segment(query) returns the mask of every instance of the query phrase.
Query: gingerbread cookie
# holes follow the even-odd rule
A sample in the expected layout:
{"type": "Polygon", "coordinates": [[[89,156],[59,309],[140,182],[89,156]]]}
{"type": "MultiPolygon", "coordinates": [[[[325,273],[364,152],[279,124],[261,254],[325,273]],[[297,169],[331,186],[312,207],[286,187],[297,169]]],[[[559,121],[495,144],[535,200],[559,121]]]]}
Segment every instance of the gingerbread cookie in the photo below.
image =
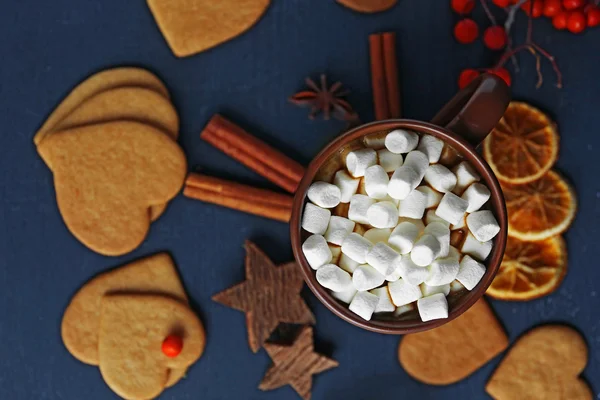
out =
{"type": "Polygon", "coordinates": [[[156,75],[144,69],[132,67],[122,67],[102,71],[93,75],[73,89],[52,113],[38,131],[34,138],[34,143],[38,146],[46,134],[50,131],[64,118],[86,99],[96,94],[109,89],[126,86],[147,88],[169,98],[168,90],[156,75]]]}
{"type": "MultiPolygon", "coordinates": [[[[63,316],[61,327],[61,334],[63,342],[70,353],[81,362],[92,365],[98,365],[98,334],[100,322],[101,300],[106,293],[127,293],[158,294],[171,297],[187,304],[187,297],[171,257],[165,253],[160,253],[136,261],[110,271],[100,274],[85,284],[73,297],[63,316]]],[[[176,369],[170,371],[167,387],[171,386],[185,375],[186,369],[176,369]]]]}
{"type": "Polygon", "coordinates": [[[399,361],[408,374],[417,380],[431,385],[446,385],[460,381],[473,373],[508,347],[508,339],[501,325],[484,299],[480,300],[462,315],[456,319],[435,329],[413,334],[406,335],[402,340],[399,347],[399,361]]]}
{"type": "Polygon", "coordinates": [[[590,400],[594,397],[590,388],[579,376],[587,364],[588,352],[586,343],[582,336],[576,331],[568,326],[556,325],[547,325],[532,330],[521,337],[513,346],[501,363],[488,382],[486,388],[487,393],[497,400],[521,399],[560,400],[565,399],[590,400]]]}
{"type": "Polygon", "coordinates": [[[174,54],[178,57],[183,57],[198,53],[232,39],[250,29],[262,16],[270,4],[270,0],[147,0],[148,5],[163,35],[174,54]]]}
{"type": "Polygon", "coordinates": [[[105,295],[102,300],[98,350],[100,371],[106,383],[116,393],[126,399],[150,399],[159,395],[165,389],[170,369],[185,369],[198,360],[205,346],[205,338],[202,326],[198,318],[184,303],[169,297],[157,295],[127,294],[105,295]]]}
{"type": "Polygon", "coordinates": [[[56,194],[59,209],[68,228],[81,242],[94,251],[106,255],[121,255],[133,250],[144,240],[150,225],[149,207],[167,202],[177,194],[183,185],[187,168],[184,154],[175,142],[164,133],[148,125],[132,122],[120,121],[80,127],[53,133],[37,146],[39,154],[53,169],[56,194]]]}

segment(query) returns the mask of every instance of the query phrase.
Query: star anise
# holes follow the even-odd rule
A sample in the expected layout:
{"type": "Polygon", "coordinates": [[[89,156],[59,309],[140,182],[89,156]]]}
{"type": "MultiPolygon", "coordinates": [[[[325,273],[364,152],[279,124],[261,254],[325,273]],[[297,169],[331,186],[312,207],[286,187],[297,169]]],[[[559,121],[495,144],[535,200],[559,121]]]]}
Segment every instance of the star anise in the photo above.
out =
{"type": "Polygon", "coordinates": [[[290,97],[289,101],[295,105],[312,108],[308,118],[313,119],[319,114],[323,112],[323,119],[328,120],[332,114],[338,119],[352,123],[358,122],[358,116],[348,101],[342,98],[350,93],[348,90],[342,90],[342,83],[338,81],[328,88],[326,77],[323,73],[320,77],[320,87],[310,78],[306,78],[305,81],[309,88],[308,90],[301,91],[290,97]]]}

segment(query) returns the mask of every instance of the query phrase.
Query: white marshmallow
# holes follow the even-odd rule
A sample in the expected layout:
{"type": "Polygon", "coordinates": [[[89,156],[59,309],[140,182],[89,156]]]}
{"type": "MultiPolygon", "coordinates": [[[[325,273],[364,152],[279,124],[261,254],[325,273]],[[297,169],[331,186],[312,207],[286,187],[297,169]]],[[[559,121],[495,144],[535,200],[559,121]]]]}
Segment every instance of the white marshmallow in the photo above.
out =
{"type": "Polygon", "coordinates": [[[387,192],[389,181],[389,177],[381,165],[375,165],[366,169],[364,177],[364,181],[366,194],[370,197],[378,200],[383,199],[388,196],[387,192]]]}
{"type": "Polygon", "coordinates": [[[302,228],[309,232],[314,234],[323,235],[326,231],[329,221],[331,214],[331,210],[324,209],[311,203],[306,203],[302,220],[302,228]]]}
{"type": "Polygon", "coordinates": [[[325,182],[321,181],[317,181],[312,183],[307,192],[308,199],[318,206],[324,208],[331,208],[335,207],[340,203],[341,197],[341,192],[340,188],[335,185],[325,182]]]}
{"type": "Polygon", "coordinates": [[[422,178],[418,172],[414,168],[404,165],[395,170],[395,171],[390,179],[388,186],[388,193],[392,198],[399,199],[405,199],[419,184],[422,178]]]}
{"type": "Polygon", "coordinates": [[[355,261],[362,264],[366,262],[366,256],[373,246],[371,242],[356,233],[350,233],[345,239],[342,244],[342,252],[355,261]]]}
{"type": "Polygon", "coordinates": [[[311,267],[316,270],[326,264],[331,263],[332,259],[332,253],[324,237],[320,235],[310,235],[305,241],[302,246],[303,253],[308,262],[311,267]]]}
{"type": "Polygon", "coordinates": [[[446,296],[449,294],[450,290],[450,284],[443,285],[437,286],[432,286],[425,284],[427,283],[422,283],[420,286],[422,292],[424,297],[430,296],[434,294],[441,293],[445,295],[446,296]]]}
{"type": "Polygon", "coordinates": [[[438,222],[432,222],[425,227],[424,233],[433,235],[438,241],[440,245],[440,251],[437,257],[444,257],[448,256],[450,248],[450,230],[448,226],[444,223],[438,222]]]}
{"type": "Polygon", "coordinates": [[[368,223],[374,227],[379,228],[392,228],[396,226],[398,222],[398,208],[391,202],[384,201],[382,202],[378,202],[370,206],[367,212],[367,217],[368,223]]]}
{"type": "Polygon", "coordinates": [[[349,152],[346,158],[346,166],[350,174],[354,177],[360,177],[364,176],[366,169],[371,166],[377,164],[377,155],[376,151],[370,148],[361,149],[349,152]]]}
{"type": "Polygon", "coordinates": [[[356,262],[346,255],[346,254],[342,253],[339,260],[339,266],[346,271],[350,273],[353,273],[356,268],[361,264],[357,262],[356,262]]]}
{"type": "Polygon", "coordinates": [[[359,179],[355,179],[344,170],[340,170],[335,173],[334,180],[334,184],[339,188],[341,193],[340,202],[343,203],[349,203],[352,196],[357,192],[360,181],[359,179]]]}
{"type": "Polygon", "coordinates": [[[480,180],[480,176],[475,170],[467,161],[463,161],[452,169],[457,178],[457,183],[454,189],[455,193],[459,194],[467,187],[473,183],[480,180]]]}
{"type": "Polygon", "coordinates": [[[366,257],[367,263],[373,267],[384,276],[387,276],[393,273],[397,267],[397,265],[400,261],[401,257],[398,253],[385,243],[380,242],[380,243],[375,244],[366,257]]]}
{"type": "Polygon", "coordinates": [[[427,186],[420,186],[415,189],[421,192],[425,195],[425,208],[430,208],[435,207],[439,204],[441,200],[443,195],[439,192],[427,186]]]}
{"type": "Polygon", "coordinates": [[[363,291],[370,290],[382,285],[385,280],[385,276],[380,273],[373,267],[367,264],[361,264],[354,272],[352,276],[352,281],[355,288],[359,291],[363,291]]]}
{"type": "Polygon", "coordinates": [[[461,290],[465,288],[464,287],[459,281],[455,280],[450,284],[450,291],[453,293],[461,290]]]}
{"type": "Polygon", "coordinates": [[[414,305],[412,304],[408,304],[398,307],[396,307],[396,309],[394,312],[394,316],[396,316],[397,317],[407,313],[408,312],[414,310],[414,305]]]}
{"type": "Polygon", "coordinates": [[[411,218],[401,217],[399,219],[399,224],[403,222],[410,222],[414,224],[419,230],[419,234],[422,234],[424,230],[425,226],[425,225],[422,220],[423,219],[415,219],[411,218]]]}
{"type": "Polygon", "coordinates": [[[451,231],[452,231],[464,228],[466,227],[466,215],[463,215],[463,216],[459,221],[457,224],[454,224],[450,225],[450,227],[451,231]]]}
{"type": "Polygon", "coordinates": [[[489,189],[484,185],[480,183],[472,183],[464,192],[461,197],[468,202],[467,212],[470,213],[474,212],[478,210],[490,199],[491,193],[489,189]]]}
{"type": "Polygon", "coordinates": [[[398,206],[400,201],[399,199],[395,199],[388,195],[383,199],[379,201],[388,201],[393,203],[396,207],[398,206]]]}
{"type": "Polygon", "coordinates": [[[404,217],[416,219],[419,219],[423,217],[425,210],[426,195],[421,192],[417,190],[413,190],[407,197],[400,201],[398,208],[398,214],[400,217],[404,217]]]}
{"type": "Polygon", "coordinates": [[[426,297],[422,298],[417,301],[417,306],[422,322],[438,319],[448,318],[448,305],[446,297],[443,293],[439,293],[426,297]]]}
{"type": "Polygon", "coordinates": [[[387,149],[393,153],[399,154],[402,153],[406,153],[416,148],[418,144],[419,140],[419,135],[416,133],[411,131],[400,129],[396,129],[387,134],[385,141],[385,145],[387,149]]]}
{"type": "Polygon", "coordinates": [[[425,224],[429,225],[430,224],[434,222],[438,222],[444,224],[444,225],[449,227],[450,223],[445,220],[437,215],[434,209],[429,209],[425,215],[425,224]]]}
{"type": "Polygon", "coordinates": [[[417,149],[427,155],[430,163],[436,163],[439,161],[444,145],[443,141],[431,135],[423,134],[418,145],[417,149]]]}
{"type": "Polygon", "coordinates": [[[425,173],[424,180],[432,187],[439,192],[445,193],[451,191],[455,187],[457,180],[456,176],[446,167],[440,164],[435,164],[428,167],[425,173]]]}
{"type": "Polygon", "coordinates": [[[393,172],[403,164],[403,158],[401,154],[395,154],[386,149],[382,149],[377,151],[379,163],[383,169],[387,172],[393,172]]]}
{"type": "Polygon", "coordinates": [[[481,279],[484,275],[486,271],[486,267],[482,264],[472,258],[468,255],[465,255],[462,260],[460,264],[460,268],[458,274],[456,278],[463,286],[469,290],[472,290],[479,283],[481,279]]]}
{"type": "Polygon", "coordinates": [[[500,231],[500,227],[492,212],[487,210],[473,212],[467,216],[467,226],[475,238],[483,243],[494,238],[500,231]]]}
{"type": "Polygon", "coordinates": [[[429,267],[429,276],[424,281],[427,285],[434,286],[449,284],[455,279],[459,270],[459,262],[457,258],[453,257],[448,257],[444,258],[439,258],[433,261],[429,267]]]}
{"type": "Polygon", "coordinates": [[[370,224],[367,216],[367,212],[370,207],[377,201],[365,195],[356,194],[351,197],[348,213],[348,218],[353,221],[357,222],[361,224],[370,224]]]}
{"type": "Polygon", "coordinates": [[[322,286],[336,292],[342,292],[348,290],[353,287],[352,284],[352,279],[349,273],[340,268],[334,264],[328,264],[319,268],[316,273],[316,278],[319,283],[322,286]]]}
{"type": "Polygon", "coordinates": [[[408,254],[412,250],[413,246],[417,239],[420,233],[419,227],[411,222],[401,222],[392,232],[388,240],[388,245],[401,254],[408,254]]]}
{"type": "Polygon", "coordinates": [[[371,242],[375,245],[380,242],[387,243],[392,231],[391,228],[372,228],[364,233],[363,237],[371,242]]]}
{"type": "Polygon", "coordinates": [[[410,253],[411,259],[416,265],[424,267],[432,263],[432,262],[437,256],[440,253],[441,249],[440,243],[438,241],[433,235],[429,234],[425,234],[420,237],[414,245],[410,253]]]}
{"type": "Polygon", "coordinates": [[[376,308],[379,302],[379,297],[369,292],[364,291],[356,293],[349,305],[349,310],[353,312],[361,317],[367,321],[371,319],[372,315],[376,308]]]}
{"type": "Polygon", "coordinates": [[[343,217],[335,216],[331,216],[328,227],[326,231],[324,236],[327,242],[335,244],[341,246],[345,237],[353,231],[355,226],[355,222],[343,217]]]}
{"type": "Polygon", "coordinates": [[[474,258],[480,261],[483,261],[487,258],[491,251],[493,246],[493,241],[480,242],[469,232],[465,239],[461,248],[462,253],[469,255],[474,258]]]}
{"type": "Polygon", "coordinates": [[[336,245],[328,244],[328,246],[332,254],[332,258],[331,263],[334,264],[338,264],[341,257],[341,247],[336,245]]]}
{"type": "Polygon", "coordinates": [[[331,292],[332,297],[346,304],[350,303],[357,292],[357,291],[352,285],[352,287],[345,291],[341,292],[331,292]]]}
{"type": "Polygon", "coordinates": [[[363,143],[365,147],[367,147],[375,149],[384,149],[385,147],[385,135],[377,134],[373,134],[375,135],[368,135],[363,138],[363,143]]]}
{"type": "Polygon", "coordinates": [[[457,224],[464,215],[468,206],[468,202],[464,200],[452,193],[448,192],[444,196],[441,201],[436,210],[436,215],[442,218],[451,224],[457,224]]]}
{"type": "Polygon", "coordinates": [[[421,180],[422,180],[429,166],[429,160],[427,156],[423,152],[419,151],[412,151],[406,155],[403,166],[407,166],[413,168],[419,175],[421,180]]]}
{"type": "Polygon", "coordinates": [[[419,286],[412,285],[400,278],[398,281],[388,283],[388,289],[393,302],[395,306],[399,307],[413,302],[421,298],[422,294],[419,286]]]}
{"type": "Polygon", "coordinates": [[[447,258],[455,258],[455,259],[460,261],[460,259],[462,256],[462,255],[455,246],[450,246],[449,251],[447,258]]]}
{"type": "Polygon", "coordinates": [[[385,277],[386,281],[390,282],[394,282],[401,278],[399,265],[398,263],[394,271],[390,274],[385,277]]]}
{"type": "Polygon", "coordinates": [[[424,282],[429,275],[429,271],[427,267],[422,267],[417,265],[408,257],[403,257],[400,261],[399,266],[400,274],[402,278],[407,282],[412,285],[418,285],[424,282]]]}
{"type": "Polygon", "coordinates": [[[382,288],[377,288],[370,291],[374,295],[378,296],[379,300],[377,307],[376,305],[375,313],[386,312],[393,312],[396,308],[392,302],[387,287],[380,287],[382,288]]]}

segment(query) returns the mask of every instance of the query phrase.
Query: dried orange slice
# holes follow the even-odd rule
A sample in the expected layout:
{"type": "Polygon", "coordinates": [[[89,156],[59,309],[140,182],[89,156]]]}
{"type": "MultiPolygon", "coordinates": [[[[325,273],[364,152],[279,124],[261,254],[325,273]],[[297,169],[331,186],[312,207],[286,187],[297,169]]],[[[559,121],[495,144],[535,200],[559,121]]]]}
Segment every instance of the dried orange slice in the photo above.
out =
{"type": "Polygon", "coordinates": [[[567,255],[565,243],[561,236],[556,236],[537,242],[526,242],[513,238],[509,238],[503,260],[498,273],[486,293],[491,297],[503,300],[518,300],[522,301],[531,300],[549,294],[558,288],[565,275],[567,267],[567,255]]]}
{"type": "Polygon", "coordinates": [[[506,183],[501,184],[505,199],[508,212],[508,235],[523,240],[533,241],[542,240],[560,234],[568,228],[574,218],[576,210],[576,197],[572,188],[560,175],[553,171],[549,172],[539,179],[530,183],[521,185],[514,185],[506,183]]]}
{"type": "Polygon", "coordinates": [[[521,184],[530,182],[539,178],[549,170],[555,162],[558,156],[559,138],[555,126],[547,116],[539,110],[523,102],[511,102],[502,118],[496,126],[484,141],[483,152],[484,157],[496,175],[500,180],[514,184],[521,184]]]}

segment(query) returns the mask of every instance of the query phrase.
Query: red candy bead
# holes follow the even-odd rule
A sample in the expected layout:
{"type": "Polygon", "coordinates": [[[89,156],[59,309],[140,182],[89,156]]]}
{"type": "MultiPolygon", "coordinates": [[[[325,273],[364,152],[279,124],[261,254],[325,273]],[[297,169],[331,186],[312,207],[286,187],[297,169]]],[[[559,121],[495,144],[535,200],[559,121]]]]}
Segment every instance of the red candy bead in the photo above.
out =
{"type": "Polygon", "coordinates": [[[533,8],[531,8],[531,0],[527,1],[521,5],[521,9],[529,16],[531,11],[531,14],[532,18],[537,18],[541,16],[543,12],[544,5],[544,1],[542,0],[533,0],[533,8]]]}
{"type": "Polygon", "coordinates": [[[585,2],[585,0],[563,0],[563,7],[567,10],[574,10],[584,6],[585,2]]]}
{"type": "Polygon", "coordinates": [[[560,12],[563,10],[562,4],[560,0],[545,0],[543,10],[543,15],[550,18],[555,16],[560,12]]]}
{"type": "Polygon", "coordinates": [[[552,23],[555,29],[560,30],[565,30],[567,26],[567,22],[569,14],[565,11],[560,11],[559,13],[552,18],[552,23]]]}
{"type": "Polygon", "coordinates": [[[586,27],[587,22],[586,17],[582,11],[571,11],[567,19],[567,28],[570,32],[578,34],[584,31],[586,27]]]}
{"type": "Polygon", "coordinates": [[[470,13],[473,9],[475,5],[475,0],[451,0],[451,6],[454,11],[459,14],[466,14],[470,13]]]}
{"type": "Polygon", "coordinates": [[[497,6],[503,8],[504,8],[508,7],[511,3],[511,1],[509,0],[493,0],[493,3],[497,6]]]}
{"type": "Polygon", "coordinates": [[[600,9],[596,7],[591,7],[587,10],[586,14],[587,18],[587,26],[590,27],[594,27],[600,25],[600,9]]]}
{"type": "Polygon", "coordinates": [[[164,340],[162,344],[162,352],[168,357],[172,358],[177,357],[181,353],[183,346],[183,341],[181,337],[176,335],[168,335],[164,340]]]}
{"type": "Polygon", "coordinates": [[[460,73],[458,83],[460,89],[462,89],[465,87],[481,74],[477,71],[473,69],[465,69],[460,73]]]}
{"type": "Polygon", "coordinates": [[[487,28],[484,32],[483,38],[485,46],[493,50],[499,50],[505,47],[507,42],[507,36],[504,28],[499,26],[492,26],[487,28]]]}
{"type": "Polygon", "coordinates": [[[472,42],[478,37],[479,31],[477,24],[471,19],[465,18],[460,21],[455,25],[454,30],[454,35],[457,41],[462,44],[467,44],[472,42]]]}
{"type": "Polygon", "coordinates": [[[509,72],[506,68],[501,67],[496,69],[490,70],[488,72],[493,74],[503,79],[508,86],[511,86],[512,81],[511,76],[509,72]]]}

